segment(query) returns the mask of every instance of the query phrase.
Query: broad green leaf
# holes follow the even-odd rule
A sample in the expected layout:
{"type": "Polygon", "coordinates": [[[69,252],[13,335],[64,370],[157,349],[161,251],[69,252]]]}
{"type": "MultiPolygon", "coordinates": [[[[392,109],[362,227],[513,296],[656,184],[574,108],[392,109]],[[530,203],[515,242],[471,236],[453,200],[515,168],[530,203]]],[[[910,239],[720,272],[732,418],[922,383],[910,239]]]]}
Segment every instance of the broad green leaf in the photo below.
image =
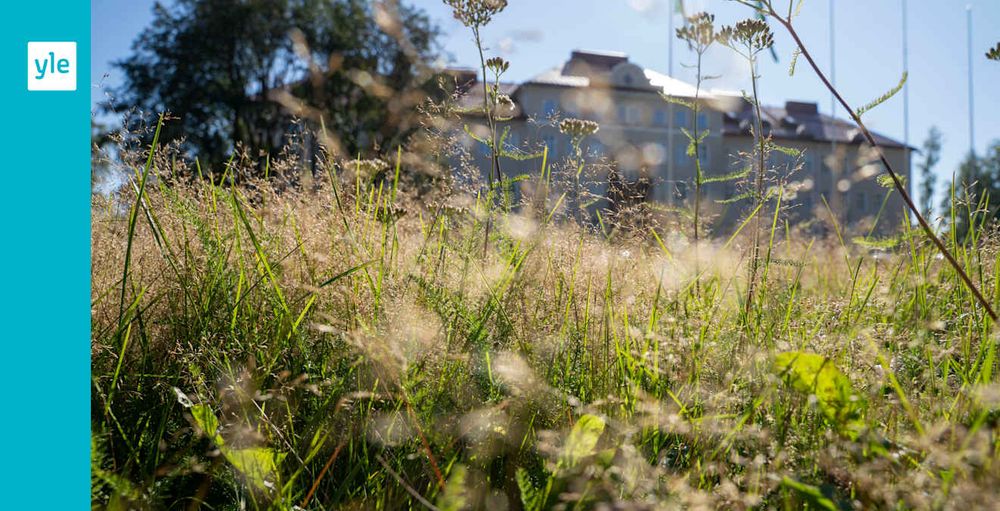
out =
{"type": "Polygon", "coordinates": [[[195,404],[190,407],[191,414],[199,428],[220,447],[224,444],[222,437],[218,432],[219,426],[219,422],[210,406],[203,404],[195,404]]]}
{"type": "Polygon", "coordinates": [[[228,462],[239,472],[245,476],[250,486],[258,490],[263,490],[268,487],[266,483],[275,483],[277,468],[284,458],[286,453],[276,453],[272,448],[258,447],[236,449],[226,446],[223,438],[219,431],[219,421],[209,405],[202,404],[194,404],[189,408],[197,426],[209,437],[220,450],[228,462]]]}
{"type": "Polygon", "coordinates": [[[519,488],[523,506],[526,511],[540,511],[544,505],[545,501],[545,496],[543,490],[536,487],[531,480],[527,471],[522,468],[518,468],[516,472],[516,480],[519,488]]]}
{"type": "Polygon", "coordinates": [[[113,492],[109,498],[108,502],[103,511],[128,511],[129,507],[127,501],[117,492],[113,492]]]}
{"type": "Polygon", "coordinates": [[[466,470],[465,466],[459,464],[454,466],[442,492],[437,498],[436,507],[442,511],[459,511],[467,507],[467,498],[465,485],[466,477],[466,470]]]}
{"type": "Polygon", "coordinates": [[[245,476],[247,480],[253,488],[260,490],[267,489],[269,483],[274,484],[276,479],[277,467],[285,457],[285,453],[276,453],[273,449],[261,447],[238,449],[233,449],[222,447],[222,453],[235,469],[245,476]]]}
{"type": "Polygon", "coordinates": [[[617,448],[609,448],[600,451],[596,453],[595,457],[595,461],[602,466],[607,468],[612,466],[615,457],[617,453],[617,448]]]}
{"type": "Polygon", "coordinates": [[[800,482],[785,476],[782,480],[781,484],[785,487],[796,491],[804,500],[810,504],[810,508],[819,509],[830,511],[838,511],[838,506],[830,499],[824,495],[820,489],[815,486],[800,482]]]}
{"type": "Polygon", "coordinates": [[[827,420],[836,426],[840,432],[854,438],[862,425],[861,418],[864,404],[854,391],[850,381],[829,359],[818,354],[798,351],[779,353],[774,360],[774,370],[788,384],[798,391],[816,396],[820,409],[827,420]]]}
{"type": "Polygon", "coordinates": [[[573,427],[567,439],[563,455],[563,462],[564,466],[571,467],[576,465],[580,460],[593,454],[598,441],[604,430],[605,424],[604,420],[596,416],[587,414],[582,416],[573,427]]]}

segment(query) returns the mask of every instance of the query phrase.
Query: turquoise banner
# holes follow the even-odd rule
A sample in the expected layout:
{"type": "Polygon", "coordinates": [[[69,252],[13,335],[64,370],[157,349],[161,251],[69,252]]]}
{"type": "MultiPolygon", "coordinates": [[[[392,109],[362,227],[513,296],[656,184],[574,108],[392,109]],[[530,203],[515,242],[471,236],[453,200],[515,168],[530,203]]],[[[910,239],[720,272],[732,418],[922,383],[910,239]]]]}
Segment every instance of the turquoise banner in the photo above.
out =
{"type": "Polygon", "coordinates": [[[90,2],[78,0],[6,2],[0,22],[0,97],[3,103],[2,142],[4,147],[0,230],[0,266],[3,270],[2,302],[3,398],[0,434],[5,446],[0,509],[37,509],[69,510],[90,508],[90,289],[90,40],[90,2]]]}

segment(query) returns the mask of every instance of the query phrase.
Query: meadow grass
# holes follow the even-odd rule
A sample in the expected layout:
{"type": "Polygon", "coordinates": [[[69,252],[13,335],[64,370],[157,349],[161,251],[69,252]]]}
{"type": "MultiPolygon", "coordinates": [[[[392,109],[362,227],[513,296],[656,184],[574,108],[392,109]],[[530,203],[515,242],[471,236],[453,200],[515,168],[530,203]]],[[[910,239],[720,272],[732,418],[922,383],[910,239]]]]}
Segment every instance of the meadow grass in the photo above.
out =
{"type": "MultiPolygon", "coordinates": [[[[234,158],[221,178],[182,179],[203,172],[156,143],[127,185],[111,196],[93,196],[93,343],[92,350],[93,504],[104,509],[741,509],[985,509],[998,507],[1000,406],[994,325],[934,246],[908,230],[892,250],[872,251],[843,241],[846,236],[815,238],[785,223],[775,208],[757,208],[764,222],[757,293],[747,294],[748,233],[693,244],[661,231],[605,233],[576,225],[564,202],[548,201],[542,214],[494,209],[492,200],[441,187],[428,194],[399,151],[388,166],[357,162],[332,163],[306,182],[231,180],[243,163],[234,158]]],[[[970,243],[948,240],[949,248],[994,305],[1000,300],[999,245],[987,231],[974,229],[970,243]]],[[[277,176],[296,165],[276,160],[267,171],[277,176]]]]}

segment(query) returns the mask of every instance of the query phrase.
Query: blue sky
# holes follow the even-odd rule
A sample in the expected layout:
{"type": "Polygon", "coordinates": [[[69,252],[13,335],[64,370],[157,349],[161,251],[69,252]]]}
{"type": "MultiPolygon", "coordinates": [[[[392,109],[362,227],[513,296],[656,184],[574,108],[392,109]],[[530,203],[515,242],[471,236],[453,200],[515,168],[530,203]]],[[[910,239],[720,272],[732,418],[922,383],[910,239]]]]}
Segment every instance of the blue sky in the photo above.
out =
{"type": "MultiPolygon", "coordinates": [[[[983,54],[1000,40],[1000,0],[908,0],[910,71],[909,78],[910,144],[920,146],[932,124],[944,132],[945,143],[938,175],[947,179],[969,149],[966,29],[966,6],[972,7],[973,24],[976,148],[981,154],[989,142],[1000,137],[1000,63],[986,60],[983,54]]],[[[520,81],[564,61],[573,48],[624,51],[638,64],[664,72],[668,71],[669,26],[673,0],[509,0],[509,6],[483,32],[491,54],[500,54],[512,62],[507,78],[520,81]]],[[[860,107],[896,84],[902,72],[902,0],[834,0],[836,81],[849,103],[860,107]]],[[[92,5],[92,101],[104,99],[100,85],[118,85],[122,78],[109,62],[128,55],[132,40],[150,20],[153,0],[93,0],[92,5]]],[[[762,96],[767,103],[782,104],[786,99],[818,101],[822,111],[830,112],[830,96],[802,59],[794,76],[788,76],[792,40],[776,26],[777,63],[765,58],[760,69],[762,96]]],[[[829,18],[831,0],[806,0],[796,25],[802,39],[825,71],[830,69],[829,18]]],[[[468,30],[452,18],[449,8],[438,0],[418,0],[412,3],[424,8],[439,23],[445,35],[442,41],[454,65],[471,66],[479,61],[468,30]]],[[[720,48],[709,53],[706,73],[722,76],[710,86],[738,90],[750,87],[745,65],[728,51],[720,48]]],[[[902,93],[864,117],[872,129],[901,140],[904,136],[902,93]]],[[[727,0],[685,0],[687,11],[707,10],[717,15],[717,23],[731,24],[750,15],[746,8],[727,0]]],[[[681,44],[674,44],[674,76],[690,81],[693,72],[682,65],[691,61],[691,56],[681,44]]]]}

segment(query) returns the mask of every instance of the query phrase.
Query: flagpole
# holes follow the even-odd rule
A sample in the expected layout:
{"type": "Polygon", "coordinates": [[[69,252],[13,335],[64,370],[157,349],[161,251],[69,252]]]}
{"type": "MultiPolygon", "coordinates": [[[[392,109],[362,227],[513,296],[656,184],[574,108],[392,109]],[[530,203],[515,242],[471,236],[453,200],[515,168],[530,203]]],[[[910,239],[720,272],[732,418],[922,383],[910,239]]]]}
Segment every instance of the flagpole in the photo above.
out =
{"type": "Polygon", "coordinates": [[[902,45],[903,73],[908,77],[903,89],[904,143],[905,170],[908,177],[911,173],[910,131],[909,116],[909,72],[908,49],[908,21],[907,0],[902,0],[902,45]]]}
{"type": "MultiPolygon", "coordinates": [[[[836,70],[835,47],[835,17],[834,0],[829,0],[829,21],[830,55],[830,77],[832,85],[836,88],[836,70]]],[[[831,116],[836,117],[836,100],[832,92],[830,95],[831,116]]]]}
{"type": "MultiPolygon", "coordinates": [[[[907,7],[907,0],[902,0],[902,42],[903,72],[909,77],[908,54],[908,30],[907,7]]],[[[909,78],[904,85],[903,89],[904,109],[904,141],[908,147],[910,140],[909,111],[909,78]]],[[[909,170],[909,165],[906,169],[909,170]]]]}
{"type": "MultiPolygon", "coordinates": [[[[830,137],[831,142],[829,159],[830,177],[830,198],[834,211],[841,211],[841,221],[847,221],[846,208],[842,208],[843,193],[838,188],[841,175],[847,174],[847,158],[837,158],[837,141],[835,135],[830,137]]],[[[836,56],[835,45],[836,41],[835,18],[835,0],[829,0],[829,33],[830,55],[830,79],[834,89],[836,88],[836,56]]],[[[835,95],[831,89],[830,98],[830,114],[832,119],[836,119],[837,111],[837,103],[835,95]]]]}
{"type": "MultiPolygon", "coordinates": [[[[668,119],[667,148],[668,155],[667,157],[665,193],[662,198],[668,205],[673,205],[674,167],[674,111],[677,104],[669,103],[667,110],[668,119]]],[[[680,7],[680,0],[674,0],[673,8],[670,9],[668,16],[668,74],[672,80],[674,77],[674,40],[675,36],[674,23],[674,19],[676,12],[680,7]]]]}
{"type": "Polygon", "coordinates": [[[674,29],[674,15],[675,13],[672,9],[668,17],[668,74],[672,79],[674,76],[674,36],[675,38],[674,29]]]}
{"type": "Polygon", "coordinates": [[[967,12],[967,34],[968,56],[968,99],[969,121],[969,133],[970,155],[975,156],[975,127],[974,118],[975,114],[974,103],[973,59],[973,36],[972,32],[973,28],[972,5],[968,4],[966,8],[967,12]]]}

